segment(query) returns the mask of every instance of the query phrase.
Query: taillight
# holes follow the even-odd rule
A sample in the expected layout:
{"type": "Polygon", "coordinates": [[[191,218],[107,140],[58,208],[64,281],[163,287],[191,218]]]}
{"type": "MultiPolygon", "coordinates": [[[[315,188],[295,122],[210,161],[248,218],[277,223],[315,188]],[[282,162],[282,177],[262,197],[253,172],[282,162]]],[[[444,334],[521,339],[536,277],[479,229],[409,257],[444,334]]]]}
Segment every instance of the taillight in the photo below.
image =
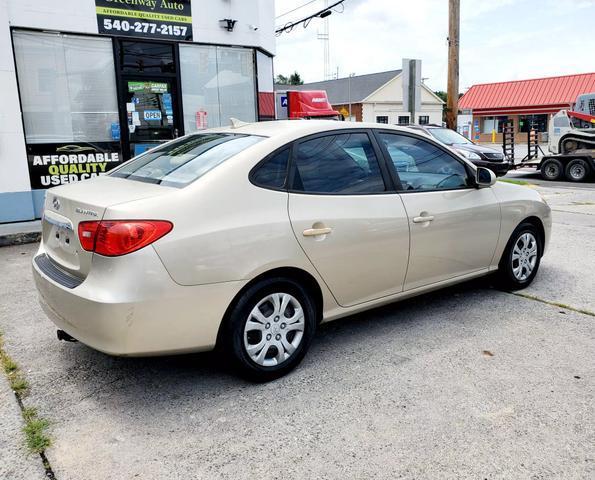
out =
{"type": "Polygon", "coordinates": [[[120,256],[136,251],[154,242],[171,231],[173,227],[172,222],[156,220],[106,220],[98,221],[80,222],[78,228],[79,240],[83,249],[107,256],[120,256]]]}

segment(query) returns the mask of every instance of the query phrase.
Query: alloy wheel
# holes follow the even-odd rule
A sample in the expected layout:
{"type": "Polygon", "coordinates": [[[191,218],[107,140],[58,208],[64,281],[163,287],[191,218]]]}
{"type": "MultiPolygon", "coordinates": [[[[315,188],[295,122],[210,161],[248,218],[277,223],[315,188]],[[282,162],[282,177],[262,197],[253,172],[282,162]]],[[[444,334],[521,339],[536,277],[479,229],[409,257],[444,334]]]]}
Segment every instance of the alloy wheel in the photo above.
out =
{"type": "Polygon", "coordinates": [[[279,365],[286,361],[296,352],[303,338],[305,326],[305,320],[303,308],[295,297],[286,293],[272,293],[261,299],[251,311],[244,326],[244,347],[251,360],[257,364],[266,367],[279,365]]]}
{"type": "Polygon", "coordinates": [[[522,282],[527,280],[530,276],[535,268],[537,261],[538,250],[537,241],[533,233],[525,232],[516,241],[513,249],[511,258],[513,274],[517,280],[522,282]]]}

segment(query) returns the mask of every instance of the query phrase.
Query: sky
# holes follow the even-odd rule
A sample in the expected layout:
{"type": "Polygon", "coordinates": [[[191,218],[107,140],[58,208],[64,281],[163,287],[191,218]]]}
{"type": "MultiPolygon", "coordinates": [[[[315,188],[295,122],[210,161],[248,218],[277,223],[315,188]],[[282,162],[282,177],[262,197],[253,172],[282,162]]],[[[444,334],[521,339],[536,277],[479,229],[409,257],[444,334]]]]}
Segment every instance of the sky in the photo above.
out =
{"type": "MultiPolygon", "coordinates": [[[[460,91],[464,92],[474,84],[580,73],[595,72],[595,56],[593,36],[593,23],[595,19],[595,0],[461,0],[460,63],[460,91]]],[[[422,74],[427,85],[435,90],[446,90],[447,70],[448,0],[345,0],[344,8],[339,5],[329,18],[331,71],[344,78],[351,73],[362,74],[402,68],[402,58],[417,58],[422,60],[422,74]]],[[[299,72],[305,82],[324,80],[323,42],[316,35],[323,32],[323,20],[315,18],[305,30],[300,24],[289,33],[283,33],[276,38],[275,75],[299,72]]],[[[305,17],[324,7],[324,0],[317,0],[287,15],[281,15],[306,3],[310,0],[275,0],[277,27],[305,17]]],[[[331,5],[337,0],[329,0],[331,5]]]]}

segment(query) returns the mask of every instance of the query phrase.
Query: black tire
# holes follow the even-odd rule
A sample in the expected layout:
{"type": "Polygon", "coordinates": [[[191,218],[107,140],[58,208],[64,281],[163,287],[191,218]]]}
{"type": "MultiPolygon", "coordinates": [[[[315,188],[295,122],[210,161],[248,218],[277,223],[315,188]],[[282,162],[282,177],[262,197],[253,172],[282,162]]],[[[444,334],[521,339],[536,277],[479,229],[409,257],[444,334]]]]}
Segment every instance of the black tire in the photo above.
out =
{"type": "MultiPolygon", "coordinates": [[[[245,291],[231,309],[225,321],[219,340],[219,354],[223,356],[224,361],[229,364],[243,377],[249,380],[259,382],[271,381],[288,373],[298,365],[305,355],[310,345],[316,329],[316,305],[309,291],[298,282],[288,278],[277,277],[265,279],[256,283],[245,291]],[[246,349],[244,341],[244,330],[253,309],[267,296],[276,293],[288,294],[298,301],[304,315],[304,329],[298,346],[288,358],[277,365],[269,366],[260,365],[252,359],[246,349]]],[[[267,347],[272,354],[278,351],[276,347],[272,348],[267,347]]],[[[282,327],[280,323],[273,326],[278,329],[282,327]]]]}
{"type": "Polygon", "coordinates": [[[590,168],[588,163],[583,159],[574,159],[567,164],[565,172],[568,180],[575,182],[581,182],[586,180],[590,173],[590,168]]]}
{"type": "Polygon", "coordinates": [[[517,227],[512,234],[503,253],[496,276],[498,285],[501,289],[508,291],[513,291],[522,289],[530,285],[534,279],[540,266],[540,262],[543,251],[543,240],[539,231],[532,223],[524,222],[517,227]],[[514,271],[515,267],[519,265],[519,260],[513,260],[513,252],[517,243],[525,234],[530,234],[534,239],[536,243],[536,256],[534,265],[530,274],[525,278],[518,278],[514,271]]]}
{"type": "Polygon", "coordinates": [[[542,178],[546,180],[553,181],[559,180],[563,177],[564,173],[564,168],[562,164],[559,160],[555,159],[547,159],[542,165],[540,170],[542,178]]]}

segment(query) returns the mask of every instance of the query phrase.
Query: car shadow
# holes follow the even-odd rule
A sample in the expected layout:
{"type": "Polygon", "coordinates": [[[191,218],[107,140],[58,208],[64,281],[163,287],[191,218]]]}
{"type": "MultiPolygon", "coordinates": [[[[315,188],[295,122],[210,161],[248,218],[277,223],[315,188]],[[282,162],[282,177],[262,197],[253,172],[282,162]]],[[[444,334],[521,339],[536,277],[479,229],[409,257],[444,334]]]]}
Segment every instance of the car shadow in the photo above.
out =
{"type": "MultiPolygon", "coordinates": [[[[116,405],[134,404],[135,409],[152,410],[158,406],[190,398],[202,400],[228,396],[238,392],[278,389],[289,382],[304,381],[312,377],[340,375],[342,369],[349,368],[351,353],[356,351],[373,361],[382,361],[388,355],[394,363],[408,360],[391,343],[396,338],[415,338],[446,312],[453,312],[458,308],[465,309],[467,304],[477,306],[492,288],[488,279],[479,279],[441,290],[346,317],[338,321],[320,325],[309,352],[300,366],[288,376],[266,384],[254,384],[242,379],[221,362],[220,356],[213,352],[145,358],[112,357],[93,350],[81,344],[62,344],[59,361],[63,374],[60,380],[63,392],[57,391],[63,416],[67,416],[70,408],[89,400],[103,404],[116,405]],[[374,357],[380,346],[384,345],[381,357],[374,357]]],[[[445,321],[465,322],[464,315],[450,316],[445,321]]]]}

